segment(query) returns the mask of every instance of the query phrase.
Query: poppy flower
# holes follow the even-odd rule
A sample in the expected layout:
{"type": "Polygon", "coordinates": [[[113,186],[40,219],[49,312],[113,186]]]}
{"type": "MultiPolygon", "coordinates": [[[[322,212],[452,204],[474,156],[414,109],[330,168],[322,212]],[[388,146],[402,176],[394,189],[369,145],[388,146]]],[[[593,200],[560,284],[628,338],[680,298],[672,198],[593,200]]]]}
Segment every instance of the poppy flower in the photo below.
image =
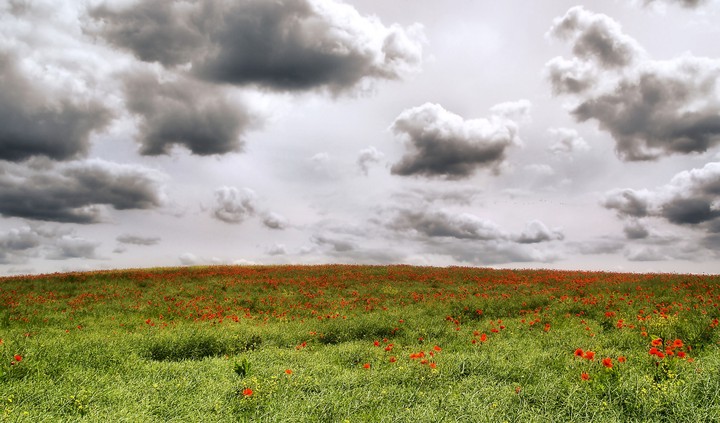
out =
{"type": "Polygon", "coordinates": [[[590,377],[588,373],[584,372],[582,373],[581,374],[581,379],[586,381],[590,379],[590,377]]]}
{"type": "Polygon", "coordinates": [[[436,344],[433,348],[435,351],[439,352],[443,349],[437,345],[436,344]]]}
{"type": "Polygon", "coordinates": [[[602,365],[607,368],[612,368],[613,366],[612,359],[610,358],[604,358],[602,361],[602,365]]]}
{"type": "Polygon", "coordinates": [[[432,369],[436,369],[437,366],[435,362],[431,362],[429,365],[430,368],[432,369]]]}
{"type": "Polygon", "coordinates": [[[374,346],[377,347],[381,346],[380,345],[380,342],[376,340],[374,342],[374,346]]]}
{"type": "Polygon", "coordinates": [[[17,354],[15,356],[14,354],[14,359],[17,363],[18,362],[22,361],[23,357],[21,355],[17,354]]]}
{"type": "Polygon", "coordinates": [[[653,347],[651,349],[650,347],[649,354],[652,355],[656,355],[660,352],[659,351],[657,348],[653,347]]]}
{"type": "Polygon", "coordinates": [[[286,369],[285,372],[286,374],[290,375],[294,372],[290,369],[286,369]]]}
{"type": "Polygon", "coordinates": [[[626,357],[623,356],[619,356],[618,358],[618,362],[622,363],[626,362],[626,357]]]}
{"type": "Polygon", "coordinates": [[[684,345],[683,341],[679,339],[675,339],[672,345],[673,348],[682,348],[684,345]]]}
{"type": "Polygon", "coordinates": [[[658,338],[651,340],[651,345],[655,347],[660,346],[661,346],[663,342],[662,339],[658,338]]]}
{"type": "Polygon", "coordinates": [[[363,366],[364,369],[370,369],[371,366],[370,363],[365,363],[363,366]]]}
{"type": "Polygon", "coordinates": [[[482,333],[480,337],[480,341],[482,342],[486,342],[487,340],[487,335],[484,333],[482,333]]]}
{"type": "Polygon", "coordinates": [[[247,388],[243,389],[242,393],[244,397],[249,397],[253,395],[253,390],[250,388],[247,388]]]}
{"type": "Polygon", "coordinates": [[[595,352],[591,351],[586,351],[584,357],[585,358],[589,360],[593,360],[595,356],[595,352]]]}
{"type": "Polygon", "coordinates": [[[575,350],[574,355],[582,358],[584,354],[584,351],[581,349],[579,348],[575,350]]]}
{"type": "Polygon", "coordinates": [[[389,362],[391,363],[395,363],[397,361],[396,357],[393,356],[389,358],[389,362]]]}
{"type": "Polygon", "coordinates": [[[682,351],[681,351],[677,353],[677,356],[682,359],[684,359],[686,357],[686,353],[682,351]]]}

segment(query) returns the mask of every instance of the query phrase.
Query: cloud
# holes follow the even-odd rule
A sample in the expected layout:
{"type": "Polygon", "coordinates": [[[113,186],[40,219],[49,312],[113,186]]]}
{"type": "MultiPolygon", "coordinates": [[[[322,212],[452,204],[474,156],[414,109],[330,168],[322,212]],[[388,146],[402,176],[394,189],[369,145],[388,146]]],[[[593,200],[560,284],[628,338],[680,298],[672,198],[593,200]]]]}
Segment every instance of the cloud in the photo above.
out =
{"type": "Polygon", "coordinates": [[[598,121],[600,128],[610,132],[616,142],[616,150],[621,158],[628,161],[651,160],[664,155],[675,154],[701,153],[720,143],[720,105],[717,82],[720,75],[720,61],[685,56],[668,61],[657,61],[647,62],[636,68],[634,73],[621,78],[614,88],[582,100],[570,113],[580,122],[594,119],[598,121]]]}
{"type": "Polygon", "coordinates": [[[373,146],[368,147],[368,148],[360,150],[358,154],[357,163],[360,169],[364,175],[368,176],[369,167],[371,163],[379,163],[383,159],[385,155],[380,151],[373,146]]]}
{"type": "MultiPolygon", "coordinates": [[[[654,190],[635,190],[631,189],[615,190],[608,192],[601,204],[608,209],[615,210],[620,218],[628,218],[633,219],[645,217],[659,218],[673,224],[702,230],[710,237],[720,232],[720,162],[712,162],[707,164],[703,168],[680,172],[674,176],[669,183],[654,190]]],[[[629,234],[626,226],[626,232],[629,236],[642,234],[642,228],[631,229],[636,223],[631,219],[629,234]]]]}
{"type": "Polygon", "coordinates": [[[0,50],[0,121],[0,160],[14,161],[18,162],[37,156],[42,156],[56,160],[68,160],[86,155],[90,146],[90,134],[106,127],[111,120],[112,112],[89,94],[75,89],[69,84],[61,88],[44,84],[41,78],[22,68],[19,64],[19,58],[11,52],[0,50]]]}
{"type": "Polygon", "coordinates": [[[287,254],[287,250],[284,244],[274,244],[266,250],[267,255],[276,256],[285,255],[287,254]]]}
{"type": "Polygon", "coordinates": [[[605,68],[612,68],[625,67],[632,64],[644,54],[644,49],[632,38],[623,33],[620,25],[614,20],[606,15],[585,10],[582,6],[575,6],[568,10],[564,16],[555,19],[552,26],[548,32],[549,36],[569,41],[572,45],[572,51],[578,57],[585,60],[594,62],[598,65],[605,68]]]}
{"type": "Polygon", "coordinates": [[[95,26],[88,29],[105,38],[109,43],[132,52],[138,59],[149,62],[159,62],[168,67],[190,63],[194,75],[209,81],[239,85],[254,85],[280,91],[323,89],[336,93],[351,89],[366,79],[396,79],[406,72],[416,70],[422,61],[422,29],[418,24],[405,28],[395,24],[385,27],[377,18],[362,16],[350,5],[329,0],[282,0],[270,2],[263,0],[250,0],[239,2],[210,0],[203,2],[139,2],[118,8],[105,5],[91,9],[90,14],[95,20],[95,26]]]}
{"type": "Polygon", "coordinates": [[[488,168],[497,172],[505,159],[505,152],[508,147],[520,144],[518,133],[518,125],[515,121],[496,114],[487,119],[476,119],[466,120],[460,116],[446,110],[438,104],[427,103],[404,111],[396,118],[391,127],[395,134],[404,139],[409,150],[401,160],[392,166],[391,171],[394,175],[437,177],[453,180],[471,177],[479,168],[488,168]]]}
{"type": "Polygon", "coordinates": [[[564,235],[560,229],[549,229],[541,222],[537,220],[534,220],[527,223],[523,232],[518,236],[514,238],[515,241],[522,244],[531,244],[564,239],[564,235]]]}
{"type": "Polygon", "coordinates": [[[160,184],[164,177],[161,173],[138,165],[126,165],[113,163],[98,159],[79,162],[72,162],[56,165],[45,163],[40,166],[8,167],[5,172],[0,172],[0,214],[7,217],[19,217],[36,220],[75,223],[96,223],[102,221],[104,206],[110,206],[117,210],[144,209],[152,209],[161,205],[164,197],[160,184]]]}
{"type": "Polygon", "coordinates": [[[623,230],[625,234],[627,239],[631,239],[635,240],[648,238],[650,234],[647,228],[639,219],[633,219],[625,223],[623,230]]]}
{"type": "Polygon", "coordinates": [[[576,58],[569,60],[561,57],[557,57],[550,60],[545,66],[545,75],[551,84],[553,94],[557,95],[564,94],[575,94],[584,92],[591,88],[597,83],[598,77],[595,67],[591,64],[580,60],[576,58]]]}
{"type": "Polygon", "coordinates": [[[145,246],[149,246],[156,245],[160,242],[161,238],[159,237],[148,237],[128,234],[124,234],[117,237],[116,239],[119,243],[126,244],[145,246]]]}
{"type": "Polygon", "coordinates": [[[75,258],[93,259],[97,258],[96,254],[96,250],[100,245],[101,243],[72,235],[65,235],[54,241],[53,249],[45,257],[52,260],[63,260],[75,258]]]}
{"type": "Polygon", "coordinates": [[[339,237],[324,235],[322,234],[312,235],[311,241],[315,244],[319,246],[329,246],[334,252],[341,253],[345,253],[353,251],[359,247],[355,243],[347,239],[337,238],[339,237]]]}
{"type": "Polygon", "coordinates": [[[644,5],[649,5],[659,3],[663,3],[676,4],[683,7],[688,8],[696,8],[703,4],[708,3],[710,0],[644,0],[644,5]]]}
{"type": "Polygon", "coordinates": [[[250,217],[254,216],[257,208],[257,197],[254,191],[247,188],[238,189],[234,187],[223,186],[215,190],[215,195],[216,203],[212,210],[213,217],[226,223],[237,224],[241,223],[250,217]]]}
{"type": "Polygon", "coordinates": [[[574,7],[563,17],[556,20],[548,35],[571,41],[575,56],[571,60],[556,58],[547,63],[546,72],[554,93],[573,95],[577,101],[570,108],[570,112],[577,122],[596,120],[601,129],[610,133],[615,141],[617,154],[624,161],[653,160],[663,156],[675,154],[703,153],[720,143],[720,88],[717,83],[720,76],[720,60],[696,57],[687,54],[670,60],[651,60],[637,42],[622,32],[620,26],[608,16],[587,11],[581,7],[574,7]]]}
{"type": "Polygon", "coordinates": [[[389,228],[398,231],[407,231],[428,237],[443,237],[460,239],[489,240],[503,239],[507,237],[495,223],[480,218],[474,215],[466,213],[455,214],[444,210],[432,210],[398,209],[393,217],[387,224],[389,228]]]}
{"type": "Polygon", "coordinates": [[[144,155],[154,155],[169,154],[171,146],[182,145],[195,155],[208,155],[242,151],[244,144],[241,137],[247,130],[259,124],[259,118],[251,114],[244,106],[234,103],[218,88],[180,76],[173,80],[166,80],[162,82],[151,72],[139,70],[124,75],[124,86],[127,106],[131,112],[140,117],[140,130],[139,139],[141,146],[140,152],[144,155]]]}
{"type": "Polygon", "coordinates": [[[270,229],[281,230],[287,228],[288,224],[287,219],[283,216],[279,214],[272,212],[264,214],[262,222],[264,226],[270,229]]]}
{"type": "Polygon", "coordinates": [[[575,152],[590,150],[590,148],[586,141],[580,136],[576,130],[568,128],[551,128],[547,130],[554,139],[554,141],[548,148],[552,153],[560,155],[561,154],[569,155],[575,152]]]}
{"type": "Polygon", "coordinates": [[[191,266],[199,264],[202,260],[194,254],[190,253],[184,253],[178,257],[179,260],[181,264],[182,265],[187,266],[191,266]]]}

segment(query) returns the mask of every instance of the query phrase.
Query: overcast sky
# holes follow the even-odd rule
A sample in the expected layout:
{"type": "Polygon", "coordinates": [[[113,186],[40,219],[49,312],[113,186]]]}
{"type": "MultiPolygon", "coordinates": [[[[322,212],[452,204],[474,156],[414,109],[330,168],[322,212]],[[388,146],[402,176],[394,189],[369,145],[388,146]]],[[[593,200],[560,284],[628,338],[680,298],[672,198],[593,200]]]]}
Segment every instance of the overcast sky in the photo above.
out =
{"type": "Polygon", "coordinates": [[[530,267],[623,271],[720,273],[720,0],[503,1],[477,0],[242,0],[112,1],[0,0],[0,275],[114,268],[212,264],[350,263],[530,267]]]}

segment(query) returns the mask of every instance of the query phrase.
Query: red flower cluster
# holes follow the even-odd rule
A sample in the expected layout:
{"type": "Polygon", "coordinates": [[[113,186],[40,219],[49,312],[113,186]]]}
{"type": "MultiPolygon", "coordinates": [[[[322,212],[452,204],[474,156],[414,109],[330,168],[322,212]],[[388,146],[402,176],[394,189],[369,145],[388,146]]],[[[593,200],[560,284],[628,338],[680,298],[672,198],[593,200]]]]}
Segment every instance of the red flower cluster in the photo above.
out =
{"type": "Polygon", "coordinates": [[[676,339],[671,343],[669,343],[663,347],[664,341],[660,338],[656,338],[651,341],[652,346],[649,350],[649,354],[658,358],[659,359],[663,359],[667,356],[675,356],[681,359],[686,359],[691,362],[694,360],[692,358],[688,358],[685,349],[691,350],[691,346],[686,346],[681,339],[676,339]]]}

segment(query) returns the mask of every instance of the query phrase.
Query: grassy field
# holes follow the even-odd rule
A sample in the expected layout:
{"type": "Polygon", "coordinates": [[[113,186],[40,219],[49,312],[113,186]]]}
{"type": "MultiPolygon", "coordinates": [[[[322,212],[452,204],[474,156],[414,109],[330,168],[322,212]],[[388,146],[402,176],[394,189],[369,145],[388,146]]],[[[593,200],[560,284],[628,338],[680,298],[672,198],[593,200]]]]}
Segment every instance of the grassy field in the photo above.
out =
{"type": "Polygon", "coordinates": [[[0,279],[0,420],[33,422],[84,421],[122,422],[185,421],[460,422],[599,421],[720,422],[719,276],[497,270],[470,268],[432,268],[401,266],[336,266],[213,267],[78,273],[0,279]]]}

